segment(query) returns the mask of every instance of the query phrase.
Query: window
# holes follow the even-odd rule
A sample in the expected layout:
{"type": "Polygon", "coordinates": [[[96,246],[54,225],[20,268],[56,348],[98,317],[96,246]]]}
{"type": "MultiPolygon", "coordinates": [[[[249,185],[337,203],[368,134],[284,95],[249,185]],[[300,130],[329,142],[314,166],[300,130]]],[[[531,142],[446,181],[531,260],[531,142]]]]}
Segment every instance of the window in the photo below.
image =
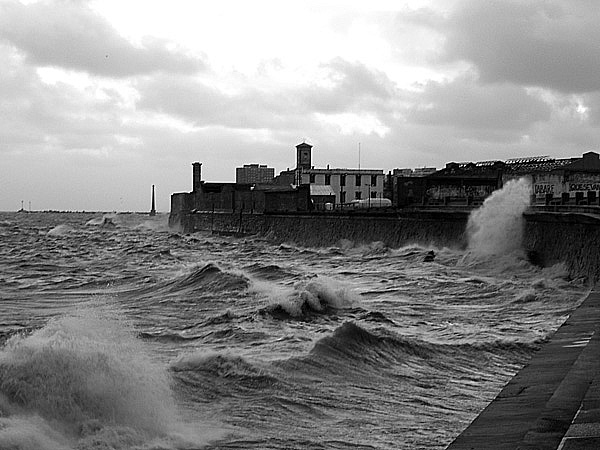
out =
{"type": "Polygon", "coordinates": [[[315,183],[315,174],[311,174],[313,173],[309,174],[309,183],[315,183]]]}
{"type": "Polygon", "coordinates": [[[371,178],[371,186],[376,186],[377,184],[377,175],[372,175],[371,178]]]}
{"type": "Polygon", "coordinates": [[[340,186],[345,186],[346,184],[346,176],[345,174],[341,174],[340,177],[340,186]]]}
{"type": "Polygon", "coordinates": [[[370,195],[372,199],[376,199],[377,197],[377,192],[375,191],[371,191],[371,195],[370,195]]]}
{"type": "Polygon", "coordinates": [[[361,175],[356,175],[355,178],[355,186],[360,186],[361,184],[361,175]]]}
{"type": "Polygon", "coordinates": [[[330,185],[331,183],[331,176],[330,174],[326,174],[325,177],[325,185],[330,185]]]}
{"type": "Polygon", "coordinates": [[[362,192],[360,191],[356,191],[355,194],[355,199],[360,200],[362,197],[362,192]]]}

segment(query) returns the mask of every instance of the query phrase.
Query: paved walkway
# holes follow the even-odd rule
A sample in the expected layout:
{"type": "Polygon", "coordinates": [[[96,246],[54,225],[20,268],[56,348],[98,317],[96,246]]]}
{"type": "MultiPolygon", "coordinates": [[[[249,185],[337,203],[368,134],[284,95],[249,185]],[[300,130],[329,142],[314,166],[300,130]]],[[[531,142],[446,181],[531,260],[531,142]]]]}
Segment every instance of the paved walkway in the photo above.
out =
{"type": "Polygon", "coordinates": [[[593,291],[550,339],[514,377],[474,421],[448,446],[446,450],[557,450],[600,449],[600,292],[593,291]]]}

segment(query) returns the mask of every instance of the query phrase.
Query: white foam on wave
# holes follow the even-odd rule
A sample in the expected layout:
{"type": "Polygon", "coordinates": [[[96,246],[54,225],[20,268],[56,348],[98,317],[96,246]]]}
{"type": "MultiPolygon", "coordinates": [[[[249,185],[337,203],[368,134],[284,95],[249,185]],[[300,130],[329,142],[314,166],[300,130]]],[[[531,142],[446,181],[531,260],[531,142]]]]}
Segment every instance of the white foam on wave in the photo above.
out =
{"type": "Polygon", "coordinates": [[[169,227],[169,214],[159,213],[157,215],[153,216],[142,214],[120,214],[117,216],[118,224],[124,226],[140,231],[167,232],[176,231],[169,227]]]}
{"type": "Polygon", "coordinates": [[[134,333],[120,321],[104,317],[95,312],[86,311],[80,315],[53,319],[43,328],[27,336],[13,336],[0,352],[0,392],[5,399],[0,404],[0,410],[3,414],[0,425],[0,448],[40,449],[69,448],[130,448],[160,441],[163,448],[187,448],[208,443],[207,437],[200,436],[180,420],[170,387],[171,379],[166,368],[149,358],[143,342],[135,338],[134,333]],[[193,441],[186,441],[192,435],[193,441]]]}
{"type": "Polygon", "coordinates": [[[48,423],[38,416],[13,416],[11,417],[0,417],[0,448],[7,449],[30,450],[65,450],[65,448],[71,448],[71,443],[62,435],[51,427],[48,423]]]}
{"type": "Polygon", "coordinates": [[[264,282],[253,280],[252,291],[266,296],[271,306],[279,306],[291,316],[300,317],[307,309],[314,312],[324,312],[328,309],[340,309],[351,308],[360,303],[360,298],[351,288],[341,282],[327,277],[320,276],[311,280],[298,282],[292,286],[284,287],[264,282]]]}
{"type": "Polygon", "coordinates": [[[74,228],[69,225],[65,224],[61,224],[56,226],[47,232],[48,237],[49,236],[63,236],[68,234],[74,231],[74,228]]]}
{"type": "Polygon", "coordinates": [[[106,214],[101,217],[94,218],[87,221],[85,225],[86,226],[99,226],[103,225],[106,221],[112,221],[116,220],[117,216],[116,214],[106,214]]]}

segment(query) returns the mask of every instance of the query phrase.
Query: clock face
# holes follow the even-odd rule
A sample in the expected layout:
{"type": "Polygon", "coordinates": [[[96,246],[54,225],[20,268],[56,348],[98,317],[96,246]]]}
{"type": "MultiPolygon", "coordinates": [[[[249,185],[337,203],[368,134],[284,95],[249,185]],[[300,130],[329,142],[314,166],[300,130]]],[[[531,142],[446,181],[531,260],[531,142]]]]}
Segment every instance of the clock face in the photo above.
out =
{"type": "Polygon", "coordinates": [[[309,163],[310,161],[310,157],[309,152],[305,151],[302,151],[300,157],[301,163],[309,163]]]}

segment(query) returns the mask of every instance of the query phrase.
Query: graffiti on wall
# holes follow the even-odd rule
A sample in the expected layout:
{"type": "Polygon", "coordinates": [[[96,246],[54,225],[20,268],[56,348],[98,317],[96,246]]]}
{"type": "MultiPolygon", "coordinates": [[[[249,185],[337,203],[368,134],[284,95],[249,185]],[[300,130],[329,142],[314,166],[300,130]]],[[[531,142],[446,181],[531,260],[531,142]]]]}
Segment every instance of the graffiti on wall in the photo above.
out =
{"type": "Polygon", "coordinates": [[[533,186],[534,194],[537,196],[544,196],[548,194],[550,194],[554,195],[555,191],[555,185],[553,184],[536,184],[533,186]]]}
{"type": "Polygon", "coordinates": [[[573,192],[576,191],[596,191],[600,190],[600,183],[569,183],[568,185],[569,191],[573,192]]]}
{"type": "Polygon", "coordinates": [[[537,183],[533,185],[533,193],[537,199],[545,198],[547,195],[551,195],[556,198],[560,197],[564,193],[569,193],[571,197],[577,192],[600,191],[600,182],[568,182],[566,183],[556,183],[552,184],[546,183],[537,183]]]}
{"type": "Polygon", "coordinates": [[[437,186],[433,186],[427,189],[426,194],[430,199],[443,199],[448,197],[463,198],[471,197],[476,198],[484,198],[490,195],[494,191],[494,186],[486,185],[465,186],[445,185],[439,185],[437,186]]]}

